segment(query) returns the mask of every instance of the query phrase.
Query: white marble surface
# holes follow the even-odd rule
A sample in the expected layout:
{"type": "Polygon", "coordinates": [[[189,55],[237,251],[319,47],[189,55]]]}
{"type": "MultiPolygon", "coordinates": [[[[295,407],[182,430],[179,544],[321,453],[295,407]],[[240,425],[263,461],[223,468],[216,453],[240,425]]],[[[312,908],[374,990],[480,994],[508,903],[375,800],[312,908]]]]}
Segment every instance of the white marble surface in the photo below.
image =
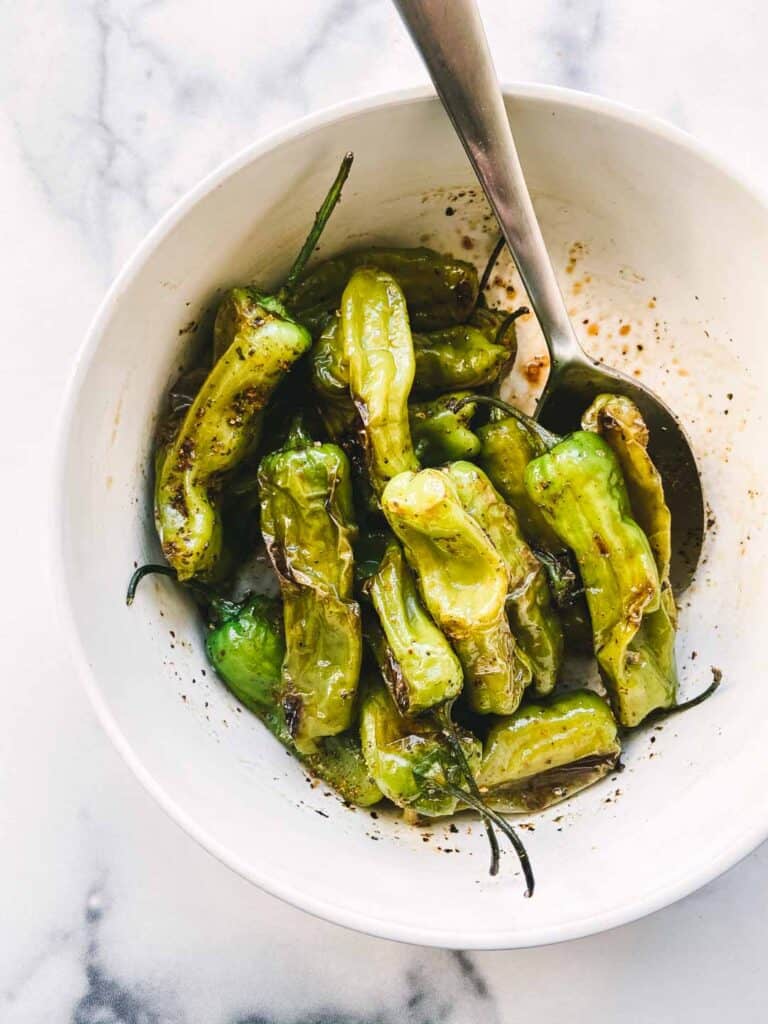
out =
{"type": "MultiPolygon", "coordinates": [[[[322,923],[259,893],[200,850],[153,804],[106,741],[77,682],[57,625],[47,577],[46,525],[52,510],[49,479],[60,396],[83,332],[109,280],[156,218],[203,174],[254,137],[299,115],[352,95],[420,82],[426,78],[387,0],[217,0],[28,0],[0,5],[0,180],[3,190],[0,250],[4,292],[4,396],[0,406],[3,481],[2,698],[0,725],[0,1019],[7,1024],[236,1024],[472,1024],[523,1020],[612,1022],[765,1021],[768,888],[768,846],[700,893],[646,920],[602,936],[539,950],[471,955],[420,950],[362,937],[322,923]]],[[[537,5],[485,0],[484,8],[501,77],[555,82],[604,94],[670,118],[712,145],[759,183],[768,181],[768,135],[765,130],[767,10],[758,0],[733,0],[726,8],[686,0],[545,0],[537,5]]],[[[712,259],[727,259],[727,250],[713,238],[712,259]]]]}

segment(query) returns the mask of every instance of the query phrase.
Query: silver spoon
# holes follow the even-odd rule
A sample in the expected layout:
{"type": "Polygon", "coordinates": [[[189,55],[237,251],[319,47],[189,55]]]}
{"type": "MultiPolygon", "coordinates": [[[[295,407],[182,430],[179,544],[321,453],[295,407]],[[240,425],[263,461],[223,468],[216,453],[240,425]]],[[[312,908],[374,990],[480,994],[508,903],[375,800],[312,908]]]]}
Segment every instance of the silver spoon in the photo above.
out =
{"type": "Polygon", "coordinates": [[[546,249],[522,171],[479,12],[475,0],[394,0],[396,5],[428,69],[436,89],[471,162],[510,249],[549,348],[551,363],[549,378],[534,415],[557,433],[577,428],[581,414],[598,393],[620,393],[632,399],[639,408],[650,431],[649,451],[662,476],[672,517],[673,551],[671,571],[672,585],[678,593],[689,585],[700,556],[704,532],[705,513],[700,477],[690,443],[678,419],[656,395],[619,371],[600,365],[585,353],[576,337],[546,249]]]}

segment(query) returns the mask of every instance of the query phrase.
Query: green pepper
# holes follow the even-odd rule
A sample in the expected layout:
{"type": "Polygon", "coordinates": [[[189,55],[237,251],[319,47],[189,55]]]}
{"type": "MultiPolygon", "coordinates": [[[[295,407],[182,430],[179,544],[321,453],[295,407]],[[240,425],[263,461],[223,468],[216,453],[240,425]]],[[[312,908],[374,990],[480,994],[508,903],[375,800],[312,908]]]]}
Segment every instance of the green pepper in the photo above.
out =
{"type": "Polygon", "coordinates": [[[296,750],[291,739],[280,700],[281,668],[285,652],[280,601],[255,594],[239,604],[216,599],[208,611],[213,627],[206,640],[207,653],[214,669],[239,701],[260,718],[278,740],[298,757],[310,773],[332,786],[346,800],[364,808],[382,800],[382,794],[368,772],[356,730],[319,740],[315,754],[303,755],[296,750]]]}
{"type": "Polygon", "coordinates": [[[640,412],[631,400],[623,396],[603,394],[597,397],[582,418],[582,428],[599,433],[609,445],[618,459],[626,486],[633,517],[647,536],[655,559],[662,588],[662,598],[673,625],[676,621],[677,612],[669,578],[671,558],[671,514],[665,500],[662,478],[648,454],[649,432],[640,412]]]}
{"type": "Polygon", "coordinates": [[[275,311],[275,303],[262,304],[253,292],[237,334],[229,347],[214,366],[185,415],[174,440],[163,453],[155,480],[155,519],[164,554],[180,580],[213,575],[222,551],[222,532],[217,497],[223,475],[237,466],[259,435],[262,411],[281,378],[311,344],[309,333],[286,314],[275,311]]]}
{"type": "Polygon", "coordinates": [[[355,271],[343,293],[341,307],[341,325],[345,358],[348,362],[350,391],[361,420],[369,478],[376,494],[380,495],[389,480],[400,473],[418,468],[410,436],[407,401],[413,381],[414,367],[413,346],[404,296],[393,277],[383,271],[363,268],[355,271]]]}
{"type": "Polygon", "coordinates": [[[437,469],[425,469],[418,473],[402,473],[388,484],[382,497],[382,510],[392,529],[402,543],[409,562],[416,573],[422,598],[436,624],[451,642],[463,667],[470,706],[477,712],[504,714],[513,712],[520,702],[524,688],[531,680],[531,668],[527,658],[515,643],[505,612],[509,575],[506,565],[485,533],[463,506],[455,486],[447,475],[437,469]]]}
{"type": "MultiPolygon", "coordinates": [[[[470,322],[427,333],[414,333],[413,341],[416,358],[416,371],[414,389],[419,392],[438,392],[460,388],[481,387],[496,380],[504,368],[514,360],[516,349],[516,338],[514,330],[498,329],[494,332],[489,323],[484,321],[482,329],[470,322]]],[[[493,317],[493,311],[483,310],[483,316],[493,317]]]]}
{"type": "Polygon", "coordinates": [[[287,649],[282,671],[282,695],[288,726],[298,749],[305,753],[313,752],[317,738],[340,733],[351,726],[361,660],[362,643],[359,605],[352,599],[354,579],[352,546],[355,535],[349,462],[341,449],[332,444],[312,444],[298,428],[290,434],[284,448],[264,457],[259,468],[262,532],[281,588],[287,649]]]}
{"type": "Polygon", "coordinates": [[[495,723],[485,739],[483,760],[477,778],[481,792],[491,806],[508,813],[528,813],[540,810],[575,794],[616,769],[621,749],[616,723],[607,704],[591,691],[572,691],[545,705],[526,705],[514,714],[495,723]]]}
{"type": "MultiPolygon", "coordinates": [[[[434,817],[453,814],[458,804],[458,796],[447,790],[447,786],[460,787],[465,780],[464,768],[434,719],[405,717],[399,713],[387,689],[380,680],[370,680],[364,689],[360,712],[360,734],[362,751],[370,774],[383,794],[396,805],[421,815],[434,817]]],[[[470,771],[474,771],[480,763],[482,748],[480,741],[464,730],[457,731],[459,742],[470,771]]]]}
{"type": "Polygon", "coordinates": [[[436,466],[459,459],[473,459],[480,453],[480,443],[478,438],[469,428],[477,406],[473,403],[464,403],[456,410],[457,403],[468,397],[468,392],[457,392],[443,395],[430,401],[410,403],[409,408],[410,429],[417,459],[422,466],[436,466]]]}
{"type": "Polygon", "coordinates": [[[156,457],[155,520],[164,555],[181,582],[196,576],[208,580],[221,571],[223,532],[219,505],[223,481],[255,448],[260,434],[264,408],[281,379],[312,343],[308,331],[291,317],[283,304],[314,248],[338,199],[352,163],[352,155],[347,153],[281,291],[274,297],[251,287],[231,289],[220,303],[214,328],[214,364],[169,442],[163,437],[156,457]]]}
{"type": "Polygon", "coordinates": [[[562,662],[563,652],[563,633],[559,619],[553,608],[543,567],[524,540],[514,512],[503,500],[482,470],[468,462],[458,461],[445,467],[444,471],[453,481],[464,507],[485,532],[506,564],[509,575],[507,609],[513,634],[532,667],[534,685],[538,693],[547,694],[554,688],[562,662]]]}
{"type": "Polygon", "coordinates": [[[677,683],[674,653],[674,630],[661,603],[661,586],[655,560],[647,538],[631,515],[629,501],[620,466],[610,447],[599,435],[581,431],[570,435],[545,454],[531,462],[525,472],[526,488],[564,544],[572,549],[580,567],[592,624],[595,654],[621,724],[630,727],[642,721],[652,710],[674,705],[677,683]]]}
{"type": "Polygon", "coordinates": [[[404,714],[414,715],[457,697],[462,688],[463,676],[460,664],[449,643],[423,608],[417,592],[416,585],[398,542],[391,538],[376,572],[365,585],[383,630],[384,648],[377,642],[374,649],[385,679],[399,710],[404,714]]]}
{"type": "Polygon", "coordinates": [[[357,410],[349,392],[349,366],[344,351],[340,317],[339,313],[334,313],[327,320],[311,351],[310,358],[312,385],[320,400],[320,411],[328,434],[337,443],[346,442],[355,432],[359,423],[357,410]]]}
{"type": "Polygon", "coordinates": [[[474,266],[467,262],[439,254],[427,248],[400,249],[374,247],[346,253],[319,264],[303,275],[294,287],[290,301],[292,313],[315,333],[322,329],[326,316],[339,308],[342,294],[351,276],[361,267],[377,267],[396,278],[405,295],[413,326],[421,330],[437,329],[464,322],[475,307],[478,294],[478,277],[474,266]]]}

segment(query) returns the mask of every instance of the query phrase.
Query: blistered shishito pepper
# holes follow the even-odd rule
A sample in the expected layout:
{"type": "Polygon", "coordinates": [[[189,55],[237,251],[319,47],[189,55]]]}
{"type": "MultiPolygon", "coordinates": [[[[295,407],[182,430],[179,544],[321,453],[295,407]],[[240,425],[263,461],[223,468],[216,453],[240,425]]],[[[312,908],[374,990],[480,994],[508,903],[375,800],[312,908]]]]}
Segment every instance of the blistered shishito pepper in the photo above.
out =
{"type": "Polygon", "coordinates": [[[597,397],[582,418],[582,428],[600,434],[609,445],[618,459],[626,486],[633,517],[646,534],[655,558],[661,584],[663,602],[674,625],[677,613],[669,579],[671,556],[671,515],[665,499],[662,479],[648,453],[649,431],[638,408],[631,400],[623,396],[605,394],[597,397]]]}
{"type": "Polygon", "coordinates": [[[252,596],[239,604],[216,600],[209,611],[213,627],[207,638],[207,652],[212,665],[238,700],[261,719],[277,739],[297,755],[309,772],[331,785],[347,801],[366,807],[379,802],[383,796],[367,770],[356,729],[319,741],[314,754],[303,756],[295,749],[287,727],[280,698],[281,668],[285,652],[280,601],[262,596],[252,596]]]}
{"type": "Polygon", "coordinates": [[[308,331],[287,316],[254,302],[234,341],[216,363],[185,415],[173,441],[165,449],[156,473],[155,496],[155,519],[164,555],[181,580],[210,576],[215,570],[222,548],[222,531],[217,496],[222,477],[236,467],[252,447],[260,429],[262,411],[280,380],[312,343],[308,331]]]}
{"type": "Polygon", "coordinates": [[[414,359],[412,339],[404,296],[396,281],[387,272],[364,268],[355,271],[343,293],[341,305],[341,326],[345,358],[348,364],[350,392],[359,413],[369,477],[375,493],[379,496],[389,480],[400,473],[418,468],[412,445],[408,416],[408,399],[413,381],[414,359]]]}
{"type": "Polygon", "coordinates": [[[355,431],[358,423],[358,413],[349,391],[349,367],[344,351],[340,317],[338,313],[334,313],[329,318],[312,348],[310,359],[312,384],[320,400],[320,410],[326,428],[331,438],[338,443],[346,442],[355,431]]]}
{"type": "Polygon", "coordinates": [[[490,805],[508,813],[527,813],[543,809],[575,794],[616,769],[621,749],[616,723],[607,704],[591,691],[572,691],[545,705],[529,704],[492,726],[485,741],[483,761],[477,777],[481,792],[490,805]]]}
{"type": "Polygon", "coordinates": [[[435,622],[452,643],[464,670],[468,700],[474,710],[481,713],[507,714],[515,710],[520,702],[524,688],[531,680],[531,668],[527,658],[516,644],[511,632],[505,611],[509,574],[505,563],[485,533],[464,507],[454,484],[446,474],[437,469],[425,469],[418,473],[402,473],[388,484],[382,497],[382,509],[391,527],[402,543],[407,557],[417,576],[422,597],[435,622]]]}
{"type": "Polygon", "coordinates": [[[268,295],[252,287],[232,289],[221,301],[214,326],[215,362],[169,441],[163,436],[156,460],[155,499],[155,523],[165,557],[181,581],[194,577],[209,578],[217,573],[222,550],[222,525],[219,505],[222,482],[254,449],[259,437],[263,411],[279,382],[312,343],[308,331],[289,315],[283,301],[308,260],[339,197],[353,159],[347,154],[279,295],[268,295]]]}
{"type": "Polygon", "coordinates": [[[463,403],[463,399],[468,396],[468,392],[457,392],[443,395],[430,401],[409,403],[410,428],[416,456],[420,464],[426,467],[437,466],[450,461],[476,458],[480,450],[480,441],[470,428],[470,423],[476,409],[475,403],[463,403]]]}
{"type": "MultiPolygon", "coordinates": [[[[399,713],[388,690],[381,681],[372,679],[366,683],[361,701],[360,724],[361,746],[368,770],[382,793],[396,805],[421,815],[432,817],[453,814],[460,798],[450,790],[465,784],[465,768],[434,719],[406,717],[399,713]]],[[[482,752],[481,742],[465,730],[457,730],[458,740],[470,771],[474,772],[479,765],[482,752]]]]}
{"type": "Polygon", "coordinates": [[[595,654],[621,724],[629,727],[637,725],[653,710],[674,705],[677,683],[674,653],[674,632],[661,603],[661,589],[658,571],[647,537],[632,517],[627,492],[618,462],[609,445],[597,434],[580,431],[566,437],[549,452],[530,462],[524,478],[529,495],[535,500],[564,544],[571,548],[579,564],[592,624],[595,654]]]}
{"type": "Polygon", "coordinates": [[[534,685],[538,693],[547,694],[554,688],[562,662],[563,652],[563,634],[559,618],[553,608],[543,567],[531,550],[522,535],[514,512],[503,500],[482,470],[468,462],[457,461],[445,467],[444,471],[454,482],[463,505],[485,532],[506,564],[509,575],[507,609],[513,634],[531,665],[534,685]]]}
{"type": "Polygon", "coordinates": [[[393,539],[388,543],[379,567],[366,586],[383,632],[383,637],[374,639],[374,648],[382,673],[398,708],[404,714],[417,714],[456,698],[461,691],[463,680],[461,666],[449,643],[422,606],[414,579],[398,542],[393,539]]]}
{"type": "Polygon", "coordinates": [[[374,247],[345,253],[317,265],[301,277],[294,288],[290,300],[292,313],[315,333],[322,329],[326,316],[339,308],[342,294],[350,278],[357,269],[364,267],[376,267],[392,275],[398,282],[405,295],[414,329],[433,330],[464,322],[475,307],[479,284],[476,270],[472,264],[423,248],[406,249],[374,247]]]}
{"type": "Polygon", "coordinates": [[[279,578],[284,604],[284,623],[287,649],[282,672],[283,703],[289,728],[298,749],[305,753],[313,752],[317,738],[341,733],[351,725],[361,661],[361,628],[359,607],[352,597],[354,580],[352,543],[355,535],[349,462],[341,449],[332,444],[312,444],[299,429],[292,431],[284,448],[264,457],[259,468],[262,531],[273,566],[279,578]]]}
{"type": "Polygon", "coordinates": [[[438,392],[461,388],[475,388],[490,384],[498,378],[503,369],[514,361],[517,345],[513,314],[481,307],[477,309],[466,323],[427,333],[414,333],[413,340],[416,357],[415,392],[438,392]]]}

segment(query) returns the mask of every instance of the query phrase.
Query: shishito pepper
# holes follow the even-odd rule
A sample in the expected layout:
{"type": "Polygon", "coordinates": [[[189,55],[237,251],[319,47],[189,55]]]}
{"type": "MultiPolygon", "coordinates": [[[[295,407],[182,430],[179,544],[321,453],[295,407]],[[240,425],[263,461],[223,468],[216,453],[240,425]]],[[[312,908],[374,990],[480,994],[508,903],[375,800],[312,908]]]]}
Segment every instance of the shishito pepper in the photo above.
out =
{"type": "Polygon", "coordinates": [[[317,738],[341,733],[351,725],[361,661],[361,630],[359,605],[353,600],[353,542],[355,535],[349,462],[341,449],[332,444],[313,444],[299,428],[292,431],[284,447],[262,459],[258,474],[261,508],[261,530],[281,587],[287,648],[282,671],[283,704],[289,729],[298,749],[305,753],[313,751],[317,738]]]}
{"type": "Polygon", "coordinates": [[[553,608],[543,567],[523,538],[514,512],[503,500],[481,469],[465,461],[456,461],[443,470],[453,481],[464,507],[485,532],[506,564],[509,575],[507,609],[513,634],[531,665],[534,685],[538,693],[547,694],[554,688],[562,662],[563,652],[563,633],[559,619],[553,608]]]}
{"type": "Polygon", "coordinates": [[[409,403],[410,428],[416,456],[420,464],[427,467],[440,465],[455,460],[476,458],[480,451],[480,441],[469,425],[477,407],[474,403],[464,403],[463,399],[468,397],[469,392],[456,392],[443,395],[430,401],[409,403]]]}
{"type": "MultiPolygon", "coordinates": [[[[379,679],[370,679],[365,686],[360,710],[360,733],[362,752],[370,774],[383,794],[398,806],[428,817],[451,815],[456,809],[460,798],[450,788],[462,787],[465,780],[465,767],[433,718],[405,717],[399,713],[388,690],[379,679]]],[[[470,771],[475,771],[479,765],[482,752],[481,742],[465,730],[457,730],[458,741],[470,771]]]]}
{"type": "Polygon", "coordinates": [[[373,247],[345,253],[317,265],[304,274],[295,285],[290,300],[290,308],[297,318],[315,333],[322,329],[327,315],[338,309],[343,291],[354,272],[361,267],[376,267],[396,278],[405,295],[414,329],[433,330],[464,322],[475,307],[479,284],[476,270],[472,264],[440,254],[427,248],[397,248],[373,247]]]}
{"type": "Polygon", "coordinates": [[[212,575],[222,551],[222,532],[217,497],[223,475],[235,468],[252,447],[260,431],[262,411],[281,378],[312,343],[308,332],[285,313],[276,312],[272,302],[269,308],[254,297],[233,342],[216,363],[186,413],[173,440],[163,452],[157,469],[155,491],[155,520],[164,555],[181,580],[212,575]]]}
{"type": "Polygon", "coordinates": [[[380,495],[388,481],[400,473],[418,468],[411,440],[407,405],[414,374],[414,359],[412,339],[404,296],[396,281],[387,272],[365,268],[354,271],[344,291],[341,304],[341,329],[345,358],[349,367],[349,388],[360,417],[369,478],[376,494],[380,495]]]}
{"type": "Polygon", "coordinates": [[[279,295],[268,295],[252,287],[232,289],[223,299],[218,310],[214,330],[216,358],[212,368],[170,438],[163,436],[156,460],[155,520],[164,555],[181,582],[193,577],[212,578],[220,567],[223,533],[219,504],[223,481],[254,449],[260,433],[263,411],[279,382],[311,345],[310,333],[290,316],[283,304],[296,278],[300,275],[340,195],[352,162],[352,154],[347,154],[279,295]]]}
{"type": "Polygon", "coordinates": [[[572,691],[545,705],[528,704],[514,714],[495,723],[486,737],[482,764],[477,776],[480,791],[491,806],[508,813],[527,813],[540,810],[575,794],[616,769],[621,749],[616,723],[607,704],[591,691],[572,691]]]}
{"type": "Polygon", "coordinates": [[[398,542],[392,538],[388,543],[379,567],[366,584],[366,590],[371,599],[383,632],[383,637],[374,637],[375,652],[383,675],[398,708],[404,714],[415,715],[456,698],[461,691],[463,680],[461,666],[449,643],[422,606],[414,579],[398,542]]]}
{"type": "Polygon", "coordinates": [[[382,496],[382,509],[392,529],[403,545],[407,557],[417,576],[422,597],[435,622],[452,643],[464,670],[468,700],[474,710],[481,713],[509,714],[518,707],[525,687],[531,680],[530,663],[513,639],[505,611],[509,575],[506,565],[485,533],[464,507],[454,484],[447,475],[437,469],[425,469],[418,473],[402,473],[389,483],[382,496]]]}
{"type": "Polygon", "coordinates": [[[338,443],[346,442],[355,432],[358,422],[358,413],[349,391],[349,365],[345,356],[339,314],[334,312],[327,320],[311,351],[310,360],[312,385],[320,400],[320,411],[329,436],[338,443]]]}
{"type": "Polygon", "coordinates": [[[677,613],[670,582],[671,543],[671,515],[665,499],[662,479],[648,453],[649,431],[638,408],[631,400],[623,396],[606,394],[597,397],[582,418],[582,428],[599,433],[609,445],[618,459],[626,486],[633,517],[646,534],[653,552],[661,582],[663,602],[674,626],[677,613]]]}
{"type": "Polygon", "coordinates": [[[473,312],[467,323],[457,325],[426,333],[414,333],[413,340],[416,357],[415,392],[439,392],[460,388],[476,388],[492,383],[498,378],[504,368],[514,362],[517,346],[514,322],[517,315],[481,307],[473,312]]]}
{"type": "Polygon", "coordinates": [[[621,724],[629,727],[637,725],[652,711],[674,705],[677,685],[674,651],[674,631],[661,602],[661,583],[649,541],[632,517],[627,493],[618,460],[606,442],[597,434],[580,431],[566,437],[549,452],[532,461],[525,471],[526,488],[564,544],[571,548],[579,564],[592,624],[595,654],[621,724]]]}
{"type": "Polygon", "coordinates": [[[259,717],[281,743],[297,755],[309,772],[331,785],[346,800],[362,807],[370,806],[382,800],[382,794],[368,772],[356,729],[320,740],[314,753],[304,756],[296,750],[287,727],[283,708],[280,701],[281,671],[285,650],[280,601],[255,594],[239,604],[215,600],[209,612],[213,627],[206,642],[209,659],[218,674],[240,702],[259,717]]]}

